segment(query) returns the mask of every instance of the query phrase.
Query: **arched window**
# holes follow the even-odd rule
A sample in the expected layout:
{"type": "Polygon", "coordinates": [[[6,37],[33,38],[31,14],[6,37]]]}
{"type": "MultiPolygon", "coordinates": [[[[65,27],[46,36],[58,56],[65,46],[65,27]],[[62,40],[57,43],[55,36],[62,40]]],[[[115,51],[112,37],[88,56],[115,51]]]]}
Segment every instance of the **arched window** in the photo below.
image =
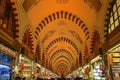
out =
{"type": "Polygon", "coordinates": [[[112,9],[109,15],[109,21],[108,24],[109,22],[108,27],[108,34],[110,34],[120,23],[120,0],[116,0],[113,6],[112,5],[112,9]]]}

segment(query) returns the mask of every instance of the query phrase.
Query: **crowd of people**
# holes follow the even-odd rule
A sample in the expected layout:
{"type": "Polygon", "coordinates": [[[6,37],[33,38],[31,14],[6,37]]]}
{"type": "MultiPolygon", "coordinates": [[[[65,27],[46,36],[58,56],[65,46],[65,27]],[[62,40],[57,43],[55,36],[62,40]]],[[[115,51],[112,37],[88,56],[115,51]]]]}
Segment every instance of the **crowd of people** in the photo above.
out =
{"type": "Polygon", "coordinates": [[[34,79],[23,77],[24,78],[19,77],[15,77],[15,80],[42,80],[39,78],[34,78],[34,79]]]}
{"type": "Polygon", "coordinates": [[[44,79],[43,78],[35,77],[27,78],[29,77],[25,78],[27,77],[21,77],[19,76],[15,77],[15,80],[84,80],[82,78],[78,77],[77,77],[73,79],[67,78],[63,75],[60,76],[62,77],[56,78],[44,79]]]}

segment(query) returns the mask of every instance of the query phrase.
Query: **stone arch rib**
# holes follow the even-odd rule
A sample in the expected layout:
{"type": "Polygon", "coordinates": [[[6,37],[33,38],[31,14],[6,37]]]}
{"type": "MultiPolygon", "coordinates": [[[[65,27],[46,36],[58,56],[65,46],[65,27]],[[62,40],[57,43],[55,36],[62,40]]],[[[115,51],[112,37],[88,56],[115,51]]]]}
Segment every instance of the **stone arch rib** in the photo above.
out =
{"type": "Polygon", "coordinates": [[[10,0],[10,2],[12,6],[14,17],[16,30],[14,31],[16,31],[15,36],[16,40],[19,36],[19,22],[18,11],[15,0],[10,0]]]}
{"type": "Polygon", "coordinates": [[[97,49],[98,50],[101,46],[102,44],[100,35],[98,31],[96,30],[94,30],[92,34],[90,47],[90,53],[95,53],[97,49]]]}
{"type": "Polygon", "coordinates": [[[69,44],[75,49],[78,54],[79,50],[79,49],[77,45],[72,41],[65,37],[59,37],[49,43],[47,47],[46,48],[46,52],[48,52],[51,47],[55,44],[59,42],[63,41],[69,44]]]}
{"type": "Polygon", "coordinates": [[[57,19],[66,19],[76,24],[82,29],[85,34],[87,41],[89,38],[89,33],[88,28],[85,24],[80,18],[73,14],[66,11],[58,11],[60,12],[51,13],[53,14],[49,15],[46,17],[39,23],[38,27],[36,27],[35,36],[36,40],[37,38],[37,37],[43,28],[48,24],[53,21],[57,19]]]}
{"type": "Polygon", "coordinates": [[[61,53],[59,52],[63,52],[67,53],[67,56],[69,53],[70,59],[74,60],[72,59],[74,59],[70,52],[68,50],[64,49],[60,49],[56,51],[55,51],[50,58],[50,60],[54,58],[54,54],[61,53]]]}

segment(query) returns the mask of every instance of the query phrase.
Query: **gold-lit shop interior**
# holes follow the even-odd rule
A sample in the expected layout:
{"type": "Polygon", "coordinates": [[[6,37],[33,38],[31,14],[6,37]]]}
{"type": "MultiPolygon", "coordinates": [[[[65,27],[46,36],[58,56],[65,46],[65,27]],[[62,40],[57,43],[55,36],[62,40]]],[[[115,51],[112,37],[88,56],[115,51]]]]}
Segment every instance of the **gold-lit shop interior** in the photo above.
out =
{"type": "Polygon", "coordinates": [[[0,0],[0,80],[14,80],[18,78],[25,78],[29,80],[44,79],[52,79],[56,80],[62,79],[66,79],[70,80],[74,79],[96,80],[120,80],[120,0],[0,0]]]}

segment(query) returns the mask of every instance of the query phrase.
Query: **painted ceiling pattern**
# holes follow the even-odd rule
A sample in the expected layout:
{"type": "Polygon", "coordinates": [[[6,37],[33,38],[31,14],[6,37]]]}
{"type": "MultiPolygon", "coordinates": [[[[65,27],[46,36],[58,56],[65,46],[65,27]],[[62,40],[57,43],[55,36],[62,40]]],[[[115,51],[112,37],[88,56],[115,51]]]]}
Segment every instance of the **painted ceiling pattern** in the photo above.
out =
{"type": "MultiPolygon", "coordinates": [[[[34,29],[35,36],[34,34],[35,39],[38,43],[36,55],[40,60],[44,61],[42,62],[45,67],[56,73],[60,75],[63,74],[67,75],[69,73],[73,71],[87,62],[89,57],[90,53],[94,51],[94,49],[93,48],[97,46],[96,44],[94,44],[93,44],[95,40],[94,38],[97,37],[97,39],[96,43],[98,42],[100,43],[99,31],[98,33],[95,29],[95,32],[92,31],[91,30],[95,21],[97,13],[99,13],[99,12],[102,7],[102,5],[105,3],[101,0],[51,0],[51,2],[48,0],[23,0],[23,4],[22,5],[25,10],[27,14],[28,18],[35,30],[34,29]],[[93,32],[92,38],[91,36],[92,32],[93,32]],[[93,46],[95,46],[94,47],[90,47],[93,46]]],[[[30,44],[33,45],[33,44],[34,43],[30,44]]]]}

